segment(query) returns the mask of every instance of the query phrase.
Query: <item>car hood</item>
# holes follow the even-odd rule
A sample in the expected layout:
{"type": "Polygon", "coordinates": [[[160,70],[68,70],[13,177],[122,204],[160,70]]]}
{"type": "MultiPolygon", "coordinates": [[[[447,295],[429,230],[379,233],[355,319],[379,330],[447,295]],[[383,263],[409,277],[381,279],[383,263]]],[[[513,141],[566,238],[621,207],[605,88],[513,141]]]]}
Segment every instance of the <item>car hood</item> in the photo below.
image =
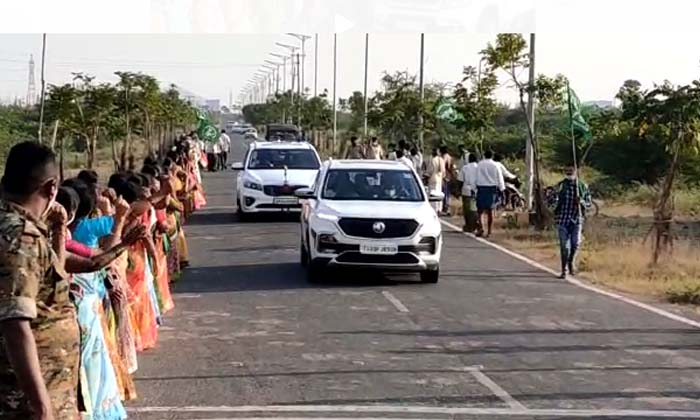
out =
{"type": "MultiPolygon", "coordinates": [[[[263,169],[259,170],[248,170],[245,177],[263,185],[283,185],[285,180],[284,170],[280,169],[278,170],[263,169]]],[[[311,186],[314,182],[318,172],[318,170],[287,170],[287,184],[297,186],[302,186],[306,187],[311,186]]]]}
{"type": "Polygon", "coordinates": [[[368,201],[330,200],[323,200],[320,205],[317,211],[336,216],[341,217],[376,218],[405,219],[430,220],[435,216],[435,212],[427,202],[368,201]]]}

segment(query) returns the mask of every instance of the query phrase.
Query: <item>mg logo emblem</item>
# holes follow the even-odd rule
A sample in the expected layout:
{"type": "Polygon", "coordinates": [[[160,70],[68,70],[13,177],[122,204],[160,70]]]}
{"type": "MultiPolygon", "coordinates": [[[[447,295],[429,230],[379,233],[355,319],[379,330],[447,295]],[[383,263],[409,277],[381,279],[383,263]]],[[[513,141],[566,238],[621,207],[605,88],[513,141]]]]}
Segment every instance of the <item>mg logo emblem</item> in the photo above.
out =
{"type": "Polygon", "coordinates": [[[380,234],[384,232],[386,227],[384,223],[377,221],[379,222],[375,222],[372,227],[374,232],[378,234],[380,234]]]}

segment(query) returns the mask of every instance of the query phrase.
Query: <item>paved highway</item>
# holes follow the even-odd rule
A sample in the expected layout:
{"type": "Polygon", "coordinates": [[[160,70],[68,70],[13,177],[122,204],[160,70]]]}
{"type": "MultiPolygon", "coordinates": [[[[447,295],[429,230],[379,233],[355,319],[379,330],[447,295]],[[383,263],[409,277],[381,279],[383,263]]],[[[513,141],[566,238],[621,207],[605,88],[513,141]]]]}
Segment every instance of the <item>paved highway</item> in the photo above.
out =
{"type": "MultiPolygon", "coordinates": [[[[298,262],[298,224],[293,218],[240,223],[235,216],[233,172],[205,174],[209,203],[207,210],[195,215],[187,227],[192,266],[174,289],[176,308],[164,321],[158,348],[142,355],[136,380],[140,398],[128,408],[132,419],[252,419],[257,418],[450,419],[661,418],[700,418],[700,329],[601,294],[556,279],[549,274],[460,233],[446,229],[440,284],[424,286],[411,276],[390,278],[363,273],[336,273],[319,285],[309,285],[298,262]]],[[[240,158],[245,146],[236,136],[233,156],[240,158]]]]}

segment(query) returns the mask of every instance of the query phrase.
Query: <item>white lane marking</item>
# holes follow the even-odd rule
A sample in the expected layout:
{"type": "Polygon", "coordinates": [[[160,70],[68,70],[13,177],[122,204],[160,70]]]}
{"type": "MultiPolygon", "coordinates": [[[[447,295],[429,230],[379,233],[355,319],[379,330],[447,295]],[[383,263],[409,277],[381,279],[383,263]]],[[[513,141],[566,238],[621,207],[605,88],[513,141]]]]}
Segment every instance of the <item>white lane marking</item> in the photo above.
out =
{"type": "Polygon", "coordinates": [[[382,291],[382,295],[391,303],[395,306],[398,311],[404,313],[408,313],[409,311],[407,307],[397,298],[391,293],[388,291],[382,291]]]}
{"type": "Polygon", "coordinates": [[[527,410],[527,408],[513,397],[499,385],[478,369],[471,368],[467,370],[476,380],[487,388],[504,402],[512,409],[519,410],[527,410]]]}
{"type": "MultiPolygon", "coordinates": [[[[232,205],[228,205],[230,206],[206,206],[205,209],[208,212],[212,210],[231,210],[236,209],[236,206],[232,205]]],[[[204,214],[208,214],[206,213],[201,213],[204,214]]]]}
{"type": "MultiPolygon", "coordinates": [[[[700,328],[700,322],[692,320],[648,304],[643,303],[622,295],[595,287],[575,278],[568,276],[566,280],[569,283],[576,286],[626,303],[651,312],[669,319],[683,323],[696,328],[700,328]]],[[[451,223],[441,220],[442,224],[477,241],[489,246],[541,270],[556,276],[560,274],[555,271],[522,255],[512,251],[504,247],[469,233],[464,232],[457,226],[451,223]]]]}
{"type": "Polygon", "coordinates": [[[193,406],[171,407],[135,407],[128,410],[133,413],[150,413],[165,412],[188,413],[259,413],[263,414],[274,413],[380,413],[454,415],[522,416],[597,417],[619,417],[686,418],[700,419],[700,411],[660,410],[604,409],[530,409],[459,407],[438,407],[393,405],[262,405],[260,406],[193,406]]]}

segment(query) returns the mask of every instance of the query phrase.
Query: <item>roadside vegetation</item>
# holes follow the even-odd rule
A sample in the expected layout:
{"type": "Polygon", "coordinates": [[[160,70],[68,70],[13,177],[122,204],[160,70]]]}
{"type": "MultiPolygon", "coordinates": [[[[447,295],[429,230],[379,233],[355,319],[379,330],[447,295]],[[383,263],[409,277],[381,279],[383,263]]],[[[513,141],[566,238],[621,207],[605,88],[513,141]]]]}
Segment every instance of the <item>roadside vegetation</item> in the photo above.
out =
{"type": "MultiPolygon", "coordinates": [[[[162,87],[156,78],[142,73],[116,72],[118,83],[101,82],[86,73],[73,73],[73,82],[62,85],[48,85],[46,96],[41,141],[54,149],[59,156],[62,176],[68,177],[75,168],[87,168],[106,173],[128,168],[130,160],[140,161],[146,154],[163,153],[165,144],[177,134],[194,128],[196,118],[195,107],[183,98],[174,85],[162,87]]],[[[4,161],[13,144],[27,140],[39,140],[40,105],[29,108],[14,105],[0,105],[0,161],[4,161]]]]}

